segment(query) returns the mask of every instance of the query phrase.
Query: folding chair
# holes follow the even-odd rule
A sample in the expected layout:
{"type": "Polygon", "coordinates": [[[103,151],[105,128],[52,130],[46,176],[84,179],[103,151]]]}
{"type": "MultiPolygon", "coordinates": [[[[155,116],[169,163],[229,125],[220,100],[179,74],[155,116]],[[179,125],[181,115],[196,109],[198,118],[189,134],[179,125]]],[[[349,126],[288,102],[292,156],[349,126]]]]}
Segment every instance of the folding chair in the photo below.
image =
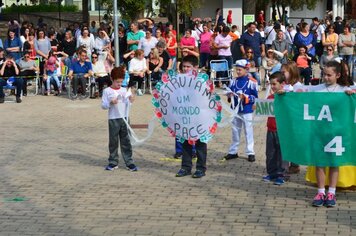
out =
{"type": "Polygon", "coordinates": [[[213,83],[218,82],[219,84],[223,82],[230,82],[232,78],[232,71],[229,67],[228,62],[226,59],[223,59],[219,60],[211,60],[210,63],[211,76],[209,77],[211,78],[213,83]]]}
{"type": "MultiPolygon", "coordinates": [[[[30,96],[30,95],[34,96],[38,94],[39,92],[39,71],[36,71],[36,75],[35,76],[31,76],[21,77],[27,79],[27,95],[30,96]],[[30,92],[31,91],[33,92],[30,92]]],[[[39,68],[39,58],[35,57],[37,58],[34,59],[36,67],[39,68]]]]}
{"type": "MultiPolygon", "coordinates": [[[[148,74],[147,75],[147,79],[148,83],[149,93],[152,94],[153,86],[155,86],[155,82],[156,84],[159,80],[158,81],[153,79],[152,77],[152,73],[148,74]]],[[[163,73],[161,72],[157,72],[159,73],[159,77],[161,77],[163,73]]]]}

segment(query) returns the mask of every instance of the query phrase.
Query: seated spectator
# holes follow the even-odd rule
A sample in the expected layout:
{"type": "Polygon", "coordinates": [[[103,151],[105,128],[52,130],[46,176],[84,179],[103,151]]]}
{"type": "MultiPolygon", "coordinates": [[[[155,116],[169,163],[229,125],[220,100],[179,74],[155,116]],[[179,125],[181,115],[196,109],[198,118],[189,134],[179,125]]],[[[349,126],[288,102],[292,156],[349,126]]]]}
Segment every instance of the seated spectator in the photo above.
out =
{"type": "Polygon", "coordinates": [[[135,51],[133,50],[130,50],[126,51],[123,55],[123,59],[124,63],[126,66],[127,69],[129,64],[129,63],[135,56],[135,51]]]}
{"type": "Polygon", "coordinates": [[[327,62],[334,60],[336,60],[334,59],[338,57],[334,54],[334,46],[331,45],[327,47],[327,53],[326,55],[322,55],[320,61],[319,60],[320,64],[321,73],[323,72],[324,66],[327,62]]]}
{"type": "Polygon", "coordinates": [[[137,83],[137,93],[138,97],[143,95],[142,90],[142,85],[144,81],[145,77],[145,74],[148,70],[146,62],[146,59],[144,58],[144,54],[143,50],[139,49],[135,51],[135,57],[130,61],[129,66],[129,70],[130,78],[129,87],[133,87],[137,83]]]}
{"type": "Polygon", "coordinates": [[[34,78],[36,75],[36,71],[38,74],[39,70],[39,69],[38,65],[37,67],[35,61],[31,59],[31,56],[29,51],[25,51],[24,54],[23,58],[20,60],[18,64],[20,69],[20,76],[22,77],[23,81],[23,96],[27,96],[27,81],[29,77],[30,77],[34,78]]]}
{"type": "Polygon", "coordinates": [[[166,47],[166,43],[159,41],[156,46],[158,50],[159,56],[162,57],[163,61],[163,63],[161,67],[162,72],[164,72],[172,68],[173,62],[169,54],[165,49],[166,47]]]}
{"type": "Polygon", "coordinates": [[[48,59],[49,60],[46,60],[44,68],[44,78],[45,86],[46,90],[45,95],[49,95],[50,94],[51,84],[53,84],[55,92],[55,95],[59,95],[60,92],[59,87],[60,89],[60,84],[58,76],[57,71],[60,67],[59,63],[57,60],[57,58],[53,51],[52,50],[49,52],[48,59]]]}
{"type": "Polygon", "coordinates": [[[307,49],[308,50],[306,46],[300,46],[299,49],[299,53],[295,55],[293,59],[296,63],[297,67],[299,68],[300,74],[304,79],[304,84],[308,86],[311,80],[312,73],[311,64],[313,57],[312,55],[307,53],[307,49]]]}
{"type": "Polygon", "coordinates": [[[16,100],[17,104],[22,102],[21,96],[23,84],[23,79],[18,77],[17,77],[20,73],[19,67],[15,62],[14,57],[11,55],[7,55],[5,62],[2,64],[0,72],[0,76],[4,78],[0,78],[0,103],[4,103],[5,99],[4,98],[5,96],[3,91],[3,87],[7,85],[7,80],[11,79],[13,81],[12,85],[16,86],[16,100]]]}
{"type": "Polygon", "coordinates": [[[78,92],[78,82],[80,82],[81,86],[82,95],[85,96],[86,92],[86,83],[89,77],[93,75],[91,62],[86,61],[87,59],[87,54],[86,50],[82,50],[78,52],[79,58],[79,60],[73,61],[71,67],[69,71],[68,76],[73,82],[73,91],[74,97],[76,97],[78,92]]]}
{"type": "Polygon", "coordinates": [[[260,85],[260,78],[259,69],[256,65],[255,61],[254,60],[254,52],[252,48],[246,48],[246,59],[249,61],[250,65],[249,72],[253,78],[257,80],[259,85],[260,85]]]}
{"type": "MultiPolygon", "coordinates": [[[[270,49],[267,51],[267,55],[262,59],[262,65],[264,69],[268,71],[269,75],[273,74],[275,72],[280,71],[281,65],[280,61],[279,60],[278,55],[274,53],[276,51],[272,49],[270,49]]],[[[277,53],[279,53],[278,50],[277,53]]],[[[282,55],[283,57],[283,54],[282,55]]]]}
{"type": "Polygon", "coordinates": [[[148,58],[147,61],[148,66],[147,67],[149,71],[147,72],[151,75],[151,79],[153,82],[157,82],[161,80],[161,68],[163,64],[163,58],[159,56],[159,53],[157,48],[152,48],[148,58]]]}
{"type": "Polygon", "coordinates": [[[105,84],[107,84],[109,86],[111,85],[111,81],[109,75],[106,70],[105,65],[103,61],[98,60],[98,53],[94,51],[92,54],[92,69],[94,74],[95,80],[98,83],[99,97],[102,97],[103,89],[105,84]]]}

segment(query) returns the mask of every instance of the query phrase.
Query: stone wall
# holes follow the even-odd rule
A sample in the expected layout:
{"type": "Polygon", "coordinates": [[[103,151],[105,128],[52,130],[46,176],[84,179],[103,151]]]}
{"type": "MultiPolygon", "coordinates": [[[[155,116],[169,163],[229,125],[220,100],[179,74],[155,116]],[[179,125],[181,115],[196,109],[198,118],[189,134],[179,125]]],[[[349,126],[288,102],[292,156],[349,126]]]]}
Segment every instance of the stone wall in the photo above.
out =
{"type": "MultiPolygon", "coordinates": [[[[38,13],[34,13],[20,14],[20,18],[21,22],[26,21],[33,22],[31,23],[37,24],[39,18],[42,17],[47,25],[55,27],[57,29],[65,27],[70,23],[78,22],[82,22],[83,20],[82,13],[80,12],[61,12],[60,15],[60,19],[59,17],[59,13],[57,12],[40,12],[38,13]]],[[[5,20],[18,19],[18,15],[17,13],[14,13],[10,14],[3,14],[1,19],[5,20]]]]}

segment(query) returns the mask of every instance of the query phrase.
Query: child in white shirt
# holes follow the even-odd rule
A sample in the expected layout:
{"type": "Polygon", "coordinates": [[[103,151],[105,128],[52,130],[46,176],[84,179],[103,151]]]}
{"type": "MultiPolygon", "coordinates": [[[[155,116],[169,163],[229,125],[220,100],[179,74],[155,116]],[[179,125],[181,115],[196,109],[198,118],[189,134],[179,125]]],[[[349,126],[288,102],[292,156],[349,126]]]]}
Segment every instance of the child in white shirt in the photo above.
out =
{"type": "Polygon", "coordinates": [[[127,119],[127,110],[129,103],[133,101],[134,97],[133,97],[132,93],[125,88],[121,86],[125,76],[125,68],[122,66],[119,67],[115,67],[111,72],[111,76],[112,84],[109,88],[104,89],[102,99],[102,108],[109,110],[108,114],[109,132],[109,150],[110,154],[108,159],[109,163],[105,170],[112,171],[118,168],[118,147],[119,141],[122,155],[126,165],[127,169],[131,171],[136,171],[138,170],[132,159],[132,148],[129,136],[127,122],[123,119],[127,119]]]}

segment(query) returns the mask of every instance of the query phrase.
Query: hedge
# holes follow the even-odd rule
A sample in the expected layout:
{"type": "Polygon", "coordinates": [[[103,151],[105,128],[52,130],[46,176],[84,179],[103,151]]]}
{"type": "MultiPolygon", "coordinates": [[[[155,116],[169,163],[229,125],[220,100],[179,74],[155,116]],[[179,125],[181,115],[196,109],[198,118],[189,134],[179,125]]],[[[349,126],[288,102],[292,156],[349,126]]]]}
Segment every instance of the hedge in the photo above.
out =
{"type": "MultiPolygon", "coordinates": [[[[58,4],[54,3],[49,3],[51,4],[41,4],[29,6],[23,5],[18,5],[20,6],[14,5],[2,9],[2,13],[20,13],[39,12],[58,12],[58,4]]],[[[75,5],[64,5],[66,6],[61,5],[60,8],[61,12],[78,12],[78,7],[75,5]]]]}

